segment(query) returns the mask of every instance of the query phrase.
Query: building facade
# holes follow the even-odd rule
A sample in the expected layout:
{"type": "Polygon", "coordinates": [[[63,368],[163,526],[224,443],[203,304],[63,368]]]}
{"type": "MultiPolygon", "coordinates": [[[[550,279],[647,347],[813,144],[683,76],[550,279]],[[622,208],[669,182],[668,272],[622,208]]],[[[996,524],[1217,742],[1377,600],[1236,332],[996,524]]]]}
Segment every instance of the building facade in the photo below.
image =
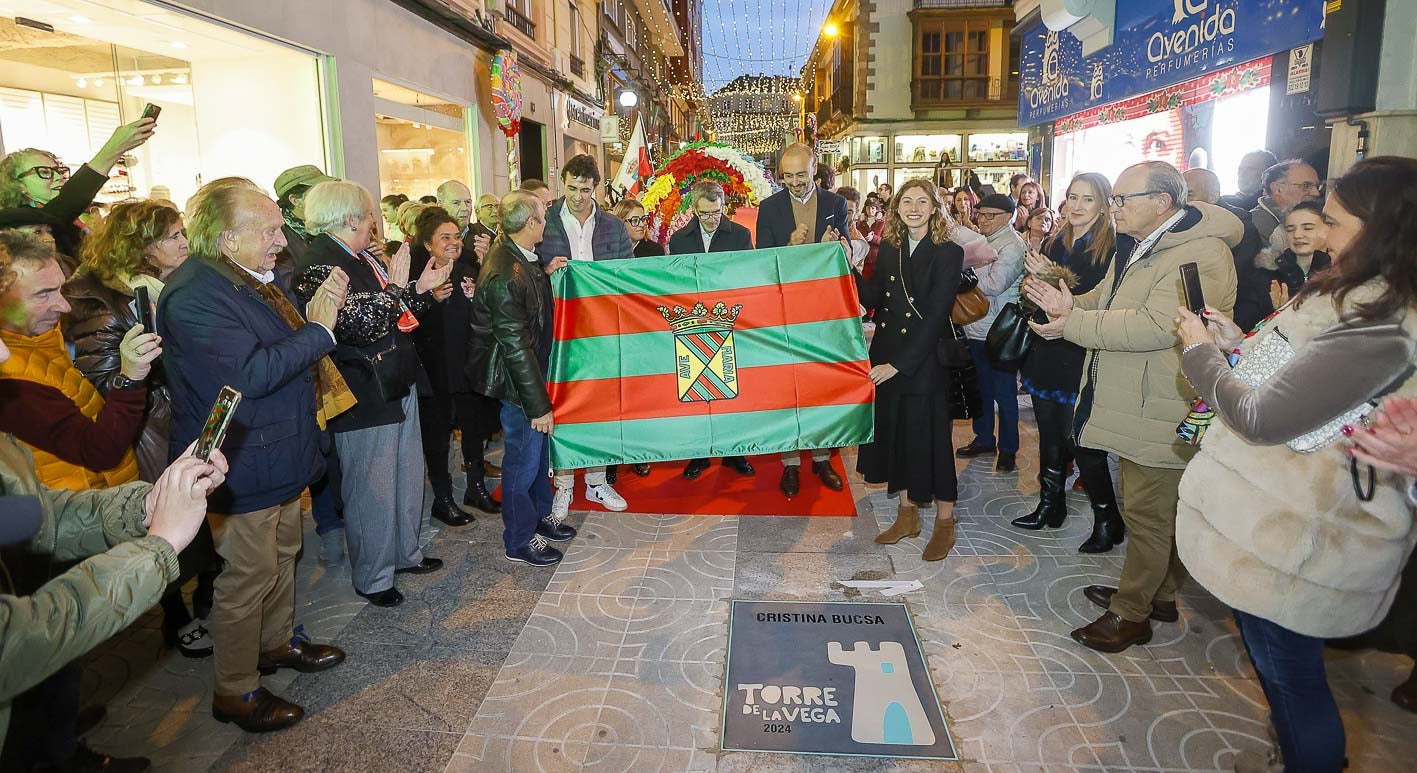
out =
{"type": "Polygon", "coordinates": [[[1017,129],[1017,53],[1010,36],[1015,16],[1008,2],[1001,0],[836,0],[802,74],[807,91],[804,120],[807,137],[817,143],[822,159],[837,167],[839,183],[867,190],[923,176],[946,186],[959,186],[977,176],[980,184],[1006,190],[1010,176],[1029,170],[1027,134],[1017,129]]]}

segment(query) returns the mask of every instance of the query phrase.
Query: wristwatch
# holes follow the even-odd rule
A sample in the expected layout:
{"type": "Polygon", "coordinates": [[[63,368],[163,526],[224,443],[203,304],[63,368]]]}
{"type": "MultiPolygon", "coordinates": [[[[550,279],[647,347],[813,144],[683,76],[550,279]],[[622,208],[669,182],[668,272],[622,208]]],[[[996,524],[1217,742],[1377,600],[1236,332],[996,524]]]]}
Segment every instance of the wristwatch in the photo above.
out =
{"type": "Polygon", "coordinates": [[[120,390],[133,388],[142,384],[143,382],[129,378],[120,373],[112,377],[111,382],[111,388],[120,390]]]}

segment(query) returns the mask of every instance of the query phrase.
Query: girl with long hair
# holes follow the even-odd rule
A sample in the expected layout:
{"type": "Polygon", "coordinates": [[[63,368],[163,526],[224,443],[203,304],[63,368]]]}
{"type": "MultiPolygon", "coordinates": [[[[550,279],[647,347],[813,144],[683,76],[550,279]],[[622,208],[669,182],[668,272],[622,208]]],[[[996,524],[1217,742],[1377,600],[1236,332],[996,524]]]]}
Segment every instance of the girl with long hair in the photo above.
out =
{"type": "Polygon", "coordinates": [[[892,544],[921,533],[920,508],[937,505],[933,533],[922,554],[926,561],[943,560],[956,542],[953,506],[958,497],[948,390],[948,373],[936,354],[942,338],[949,334],[951,312],[963,268],[964,252],[950,237],[958,226],[948,215],[933,183],[917,178],[904,183],[891,202],[875,272],[871,278],[855,277],[862,304],[875,310],[876,329],[870,346],[871,378],[878,388],[875,408],[876,440],[860,449],[857,469],[869,484],[886,484],[889,497],[900,497],[896,520],[875,539],[879,544],[892,544]]]}
{"type": "MultiPolygon", "coordinates": [[[[1106,553],[1123,540],[1124,528],[1118,511],[1106,453],[1074,445],[1072,421],[1087,350],[1063,339],[1049,340],[1038,338],[1021,369],[1021,383],[1032,399],[1039,435],[1041,499],[1033,512],[1012,521],[1013,526],[1028,530],[1060,527],[1067,515],[1064,485],[1069,464],[1075,461],[1095,514],[1092,535],[1078,550],[1084,553],[1106,553]]],[[[1106,177],[1092,172],[1075,175],[1067,190],[1067,214],[1062,229],[1043,246],[1042,253],[1031,253],[1026,260],[1029,273],[1055,287],[1061,279],[1078,295],[1090,291],[1106,277],[1118,249],[1131,250],[1131,238],[1117,233],[1108,207],[1113,188],[1106,177]]]]}

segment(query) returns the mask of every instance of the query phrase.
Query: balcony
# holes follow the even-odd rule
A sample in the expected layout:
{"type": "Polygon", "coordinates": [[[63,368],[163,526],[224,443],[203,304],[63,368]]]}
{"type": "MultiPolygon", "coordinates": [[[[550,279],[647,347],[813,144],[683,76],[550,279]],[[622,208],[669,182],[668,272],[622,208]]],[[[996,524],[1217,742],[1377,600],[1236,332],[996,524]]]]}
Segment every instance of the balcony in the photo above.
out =
{"type": "Polygon", "coordinates": [[[913,5],[914,9],[962,9],[1008,7],[1012,5],[1012,0],[914,0],[913,5]]]}
{"type": "Polygon", "coordinates": [[[536,25],[531,20],[515,7],[508,3],[505,6],[503,12],[505,20],[514,28],[529,38],[535,39],[535,31],[536,25]]]}
{"type": "Polygon", "coordinates": [[[912,110],[917,111],[936,109],[952,109],[986,107],[1004,107],[1016,105],[1018,97],[1018,85],[1016,80],[984,77],[932,77],[915,79],[911,82],[912,110]]]}
{"type": "Polygon", "coordinates": [[[832,120],[852,116],[854,112],[854,90],[849,81],[839,86],[831,95],[818,100],[816,113],[819,126],[824,126],[832,120]]]}
{"type": "Polygon", "coordinates": [[[570,64],[570,69],[573,75],[579,77],[584,77],[585,65],[583,60],[581,57],[574,55],[569,56],[570,64]]]}

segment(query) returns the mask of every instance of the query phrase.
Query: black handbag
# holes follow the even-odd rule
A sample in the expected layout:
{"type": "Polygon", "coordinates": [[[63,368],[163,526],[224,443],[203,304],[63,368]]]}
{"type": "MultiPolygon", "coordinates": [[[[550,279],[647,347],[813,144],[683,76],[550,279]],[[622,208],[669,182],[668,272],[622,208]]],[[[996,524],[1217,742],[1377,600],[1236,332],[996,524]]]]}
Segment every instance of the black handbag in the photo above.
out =
{"type": "Polygon", "coordinates": [[[372,386],[376,398],[386,404],[397,403],[409,394],[411,385],[407,378],[405,354],[396,341],[384,349],[371,353],[362,353],[353,357],[347,357],[343,361],[355,369],[363,372],[363,378],[357,379],[372,386]]]}
{"type": "Polygon", "coordinates": [[[985,349],[991,365],[998,370],[1015,370],[1020,367],[1039,337],[1029,326],[1031,316],[1024,312],[1018,302],[1010,302],[1002,308],[987,334],[985,341],[985,349]]]}

